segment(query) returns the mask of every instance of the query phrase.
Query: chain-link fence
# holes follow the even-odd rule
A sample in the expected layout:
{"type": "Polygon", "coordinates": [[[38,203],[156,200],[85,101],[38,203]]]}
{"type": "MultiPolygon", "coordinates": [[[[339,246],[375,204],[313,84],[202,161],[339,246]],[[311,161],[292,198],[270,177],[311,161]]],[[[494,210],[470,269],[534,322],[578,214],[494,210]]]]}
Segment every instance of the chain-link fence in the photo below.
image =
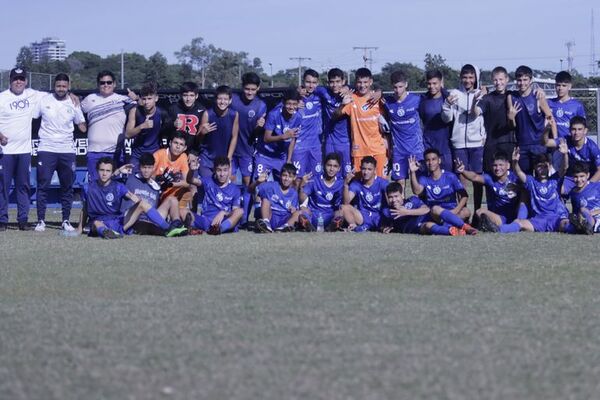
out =
{"type": "MultiPolygon", "coordinates": [[[[52,80],[55,75],[53,74],[43,73],[29,72],[27,73],[28,85],[29,87],[37,90],[48,91],[52,91],[52,80]]],[[[0,70],[0,86],[1,90],[7,89],[9,85],[9,70],[0,70]]]]}

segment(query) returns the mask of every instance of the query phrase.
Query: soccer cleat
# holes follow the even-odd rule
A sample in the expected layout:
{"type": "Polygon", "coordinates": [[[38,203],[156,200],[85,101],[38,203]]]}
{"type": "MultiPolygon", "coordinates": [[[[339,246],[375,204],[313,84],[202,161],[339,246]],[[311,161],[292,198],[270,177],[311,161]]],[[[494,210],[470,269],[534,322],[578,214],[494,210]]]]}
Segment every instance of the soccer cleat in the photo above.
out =
{"type": "Polygon", "coordinates": [[[0,223],[0,232],[3,232],[7,230],[7,224],[5,223],[0,223]]]}
{"type": "Polygon", "coordinates": [[[46,227],[46,225],[44,221],[42,220],[40,220],[37,224],[35,228],[34,229],[35,232],[44,232],[46,227]]]}
{"type": "Polygon", "coordinates": [[[28,231],[33,230],[27,222],[19,222],[18,225],[18,229],[21,231],[28,231]]]}
{"type": "Polygon", "coordinates": [[[192,214],[188,212],[185,217],[183,224],[186,228],[190,229],[192,226],[193,222],[193,218],[192,214]]]}
{"type": "Polygon", "coordinates": [[[568,218],[570,223],[575,228],[576,232],[582,234],[586,233],[585,228],[585,227],[580,219],[578,214],[572,213],[570,213],[568,218]]]}
{"type": "Polygon", "coordinates": [[[64,220],[61,226],[62,230],[70,232],[75,231],[75,229],[70,223],[68,220],[64,220]]]}
{"type": "Polygon", "coordinates": [[[482,214],[480,218],[480,222],[481,230],[485,232],[488,232],[495,233],[499,232],[499,228],[496,224],[491,221],[489,217],[485,214],[482,214]]]}
{"type": "Polygon", "coordinates": [[[121,239],[122,237],[122,235],[115,231],[111,229],[106,229],[104,232],[103,238],[106,239],[121,239]]]}
{"type": "Polygon", "coordinates": [[[466,235],[466,231],[460,228],[454,227],[456,226],[451,226],[449,229],[450,236],[464,236],[466,235]]]}
{"type": "Polygon", "coordinates": [[[275,231],[281,233],[292,232],[294,231],[294,227],[289,225],[287,223],[277,228],[276,229],[275,231]]]}
{"type": "Polygon", "coordinates": [[[212,235],[220,235],[221,233],[220,226],[216,225],[211,225],[208,230],[207,233],[207,234],[212,235]]]}
{"type": "Polygon", "coordinates": [[[177,227],[172,225],[165,233],[166,238],[167,237],[175,237],[184,236],[188,234],[188,230],[186,227],[182,226],[177,227]]]}
{"type": "Polygon", "coordinates": [[[298,219],[297,226],[298,224],[298,230],[306,232],[314,232],[315,228],[312,224],[309,218],[303,214],[301,214],[298,219]]]}
{"type": "Polygon", "coordinates": [[[328,225],[326,230],[329,232],[335,232],[342,231],[343,229],[343,223],[344,221],[342,217],[338,216],[333,218],[329,225],[328,225]]]}
{"type": "Polygon", "coordinates": [[[258,233],[272,233],[273,231],[268,220],[262,219],[260,219],[256,221],[256,228],[255,228],[258,233]]]}
{"type": "Polygon", "coordinates": [[[190,228],[188,231],[188,235],[194,236],[196,235],[200,235],[204,233],[204,231],[200,229],[194,228],[190,228]]]}
{"type": "Polygon", "coordinates": [[[462,230],[468,235],[476,235],[478,232],[478,230],[466,223],[465,223],[461,229],[462,230]]]}

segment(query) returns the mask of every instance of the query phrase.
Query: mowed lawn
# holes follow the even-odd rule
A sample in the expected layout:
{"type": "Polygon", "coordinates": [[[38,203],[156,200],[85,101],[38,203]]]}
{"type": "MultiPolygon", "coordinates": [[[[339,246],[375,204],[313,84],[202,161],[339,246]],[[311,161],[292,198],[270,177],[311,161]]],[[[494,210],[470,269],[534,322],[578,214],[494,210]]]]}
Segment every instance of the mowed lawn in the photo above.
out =
{"type": "Polygon", "coordinates": [[[600,399],[600,268],[598,238],[555,234],[481,235],[474,237],[421,237],[409,235],[296,233],[263,235],[248,233],[212,237],[205,235],[181,238],[133,237],[111,241],[82,237],[65,239],[54,229],[41,234],[12,230],[0,234],[2,257],[0,272],[0,399],[456,399],[600,399]]]}

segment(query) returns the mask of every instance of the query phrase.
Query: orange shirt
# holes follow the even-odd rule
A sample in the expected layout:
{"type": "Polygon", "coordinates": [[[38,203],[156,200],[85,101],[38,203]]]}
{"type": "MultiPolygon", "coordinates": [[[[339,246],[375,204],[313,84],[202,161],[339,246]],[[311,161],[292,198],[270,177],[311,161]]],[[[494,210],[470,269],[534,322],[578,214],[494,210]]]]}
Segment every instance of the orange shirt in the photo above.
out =
{"type": "Polygon", "coordinates": [[[353,102],[344,106],[342,113],[349,116],[351,127],[352,157],[361,157],[369,155],[373,156],[387,153],[386,152],[384,141],[379,129],[379,123],[380,111],[379,104],[375,104],[372,108],[368,108],[367,103],[369,96],[360,96],[352,94],[353,102]]]}
{"type": "MultiPolygon", "coordinates": [[[[185,180],[189,170],[187,154],[183,153],[176,160],[172,161],[169,158],[169,148],[159,149],[153,154],[155,159],[155,167],[153,172],[153,176],[157,176],[162,175],[164,171],[169,168],[175,176],[181,174],[181,179],[185,180]]],[[[189,189],[188,188],[176,187],[170,187],[163,192],[161,196],[162,199],[173,195],[178,196],[189,189]]]]}

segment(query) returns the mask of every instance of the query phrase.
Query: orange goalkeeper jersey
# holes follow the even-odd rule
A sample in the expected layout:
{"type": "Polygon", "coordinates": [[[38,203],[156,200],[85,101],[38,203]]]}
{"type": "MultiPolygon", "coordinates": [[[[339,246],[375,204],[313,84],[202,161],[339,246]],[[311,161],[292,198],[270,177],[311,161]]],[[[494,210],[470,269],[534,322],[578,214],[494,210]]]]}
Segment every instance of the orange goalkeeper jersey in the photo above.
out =
{"type": "Polygon", "coordinates": [[[371,155],[371,156],[385,154],[386,152],[384,141],[379,129],[379,123],[380,111],[379,104],[375,104],[373,107],[369,108],[367,103],[369,96],[360,96],[352,94],[353,102],[345,105],[342,111],[344,115],[348,115],[351,123],[352,157],[361,157],[371,155]]]}

